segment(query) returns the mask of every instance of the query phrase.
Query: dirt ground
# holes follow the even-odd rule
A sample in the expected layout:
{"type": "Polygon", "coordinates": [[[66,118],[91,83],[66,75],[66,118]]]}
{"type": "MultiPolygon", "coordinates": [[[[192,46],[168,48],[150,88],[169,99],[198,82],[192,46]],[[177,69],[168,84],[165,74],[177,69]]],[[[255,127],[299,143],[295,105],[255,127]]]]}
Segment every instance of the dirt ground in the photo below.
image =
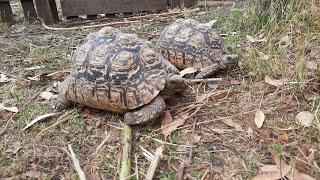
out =
{"type": "MultiPolygon", "coordinates": [[[[178,18],[193,18],[201,22],[216,20],[213,26],[220,33],[233,52],[239,54],[241,58],[239,65],[215,76],[223,78],[221,82],[196,84],[188,89],[183,97],[175,97],[181,100],[167,106],[174,121],[182,121],[179,115],[183,113],[190,116],[177,127],[172,126],[173,131],[166,138],[161,117],[151,125],[133,126],[132,161],[132,179],[144,179],[157,147],[164,145],[164,151],[153,179],[265,179],[279,179],[284,176],[288,179],[320,179],[320,125],[319,121],[320,83],[320,22],[319,18],[320,6],[314,1],[290,1],[286,13],[282,14],[277,22],[272,18],[268,21],[253,15],[257,6],[250,1],[241,1],[232,6],[189,8],[190,11],[172,10],[175,14],[163,16],[150,16],[136,19],[128,18],[127,20],[140,20],[141,22],[132,24],[115,26],[124,32],[137,34],[155,44],[162,29],[178,18]]],[[[72,147],[83,171],[88,179],[119,179],[119,175],[123,144],[122,121],[123,117],[113,113],[87,108],[78,104],[71,108],[36,123],[26,130],[21,130],[33,120],[42,115],[55,112],[52,106],[51,93],[55,84],[64,80],[70,70],[70,58],[76,48],[90,32],[95,32],[100,28],[91,28],[72,30],[67,28],[107,23],[113,21],[107,18],[95,20],[68,20],[52,26],[67,29],[49,30],[42,26],[40,22],[24,20],[18,15],[19,22],[11,26],[1,23],[0,30],[0,179],[77,179],[78,175],[68,152],[68,143],[72,147]]],[[[274,3],[268,12],[270,17],[278,17],[273,8],[278,6],[274,3]]],[[[21,13],[21,8],[16,4],[15,14],[21,13]]],[[[122,21],[121,17],[115,21],[122,21]]]]}

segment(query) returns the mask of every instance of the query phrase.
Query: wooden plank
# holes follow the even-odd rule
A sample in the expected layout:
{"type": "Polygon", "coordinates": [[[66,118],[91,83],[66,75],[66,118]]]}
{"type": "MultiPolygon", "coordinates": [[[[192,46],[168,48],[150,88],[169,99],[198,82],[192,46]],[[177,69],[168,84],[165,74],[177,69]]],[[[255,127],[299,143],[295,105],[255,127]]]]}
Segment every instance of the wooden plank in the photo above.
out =
{"type": "Polygon", "coordinates": [[[47,24],[53,24],[59,20],[56,4],[55,5],[55,0],[34,0],[35,5],[38,17],[42,18],[45,22],[47,24]]]}
{"type": "Polygon", "coordinates": [[[89,15],[87,14],[107,14],[129,12],[151,11],[152,10],[163,10],[168,8],[168,5],[167,0],[107,0],[109,1],[103,0],[62,0],[61,3],[62,11],[64,16],[89,15]]]}
{"type": "Polygon", "coordinates": [[[2,1],[4,0],[0,1],[0,17],[1,21],[4,21],[10,24],[14,23],[13,22],[13,15],[11,7],[9,1],[2,1]]]}
{"type": "Polygon", "coordinates": [[[21,0],[22,8],[23,8],[24,16],[25,18],[30,20],[34,19],[34,21],[37,17],[37,15],[34,7],[33,0],[21,0]]]}

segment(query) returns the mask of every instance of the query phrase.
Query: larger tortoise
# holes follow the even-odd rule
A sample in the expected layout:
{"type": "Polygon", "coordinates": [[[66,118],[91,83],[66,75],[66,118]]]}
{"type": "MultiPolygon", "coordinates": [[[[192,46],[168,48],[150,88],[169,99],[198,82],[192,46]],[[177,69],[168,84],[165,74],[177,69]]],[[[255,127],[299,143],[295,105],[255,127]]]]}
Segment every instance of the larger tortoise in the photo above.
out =
{"type": "Polygon", "coordinates": [[[110,27],[106,27],[95,33],[88,35],[84,43],[77,48],[72,58],[72,69],[70,74],[58,87],[59,94],[55,104],[56,108],[60,110],[68,107],[72,101],[94,108],[106,110],[117,113],[124,114],[124,122],[128,124],[143,124],[151,121],[163,113],[166,107],[164,98],[170,97],[173,93],[182,92],[186,87],[186,80],[180,77],[178,69],[165,59],[162,56],[150,42],[140,39],[136,35],[123,33],[117,29],[110,27]]]}
{"type": "Polygon", "coordinates": [[[224,44],[223,40],[219,34],[212,28],[210,23],[200,23],[195,20],[191,19],[178,19],[164,29],[161,33],[158,40],[157,45],[161,52],[163,56],[169,60],[175,66],[180,69],[184,69],[190,67],[195,67],[201,71],[194,78],[206,78],[210,77],[218,71],[225,69],[231,66],[236,65],[239,60],[238,56],[234,54],[229,54],[228,47],[224,44]]]}

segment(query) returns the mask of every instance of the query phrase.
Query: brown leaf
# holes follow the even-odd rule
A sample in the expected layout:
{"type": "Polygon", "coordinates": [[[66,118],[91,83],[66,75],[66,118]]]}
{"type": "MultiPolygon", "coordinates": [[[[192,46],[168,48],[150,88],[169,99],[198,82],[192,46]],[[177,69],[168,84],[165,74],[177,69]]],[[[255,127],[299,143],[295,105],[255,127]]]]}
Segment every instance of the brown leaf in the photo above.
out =
{"type": "Polygon", "coordinates": [[[312,124],[312,122],[314,118],[314,114],[310,113],[312,112],[307,111],[303,111],[299,113],[298,113],[296,117],[296,121],[298,121],[302,126],[306,127],[310,127],[312,124]]]}
{"type": "Polygon", "coordinates": [[[263,112],[261,110],[257,110],[255,114],[255,116],[254,121],[257,127],[260,128],[261,128],[265,120],[265,116],[263,112]]]}
{"type": "Polygon", "coordinates": [[[256,42],[256,39],[249,35],[246,35],[246,38],[252,43],[256,42]]]}
{"type": "Polygon", "coordinates": [[[192,74],[198,71],[199,70],[195,67],[190,67],[185,69],[181,71],[180,72],[180,76],[182,77],[188,74],[192,74]]]}
{"type": "Polygon", "coordinates": [[[202,137],[198,135],[196,134],[195,134],[193,139],[193,143],[195,143],[195,144],[200,142],[201,138],[202,137]]]}
{"type": "Polygon", "coordinates": [[[279,44],[281,48],[285,48],[289,47],[292,43],[292,42],[289,36],[287,35],[284,36],[280,39],[279,44]]]}
{"type": "Polygon", "coordinates": [[[49,113],[47,114],[41,115],[36,118],[33,120],[26,126],[22,129],[21,130],[23,131],[27,129],[33,125],[33,124],[37,123],[37,122],[52,116],[54,116],[60,113],[49,113]]]}
{"type": "Polygon", "coordinates": [[[46,91],[41,93],[40,92],[40,96],[41,98],[47,100],[54,99],[58,98],[56,97],[58,96],[50,92],[46,91]]]}
{"type": "Polygon", "coordinates": [[[288,142],[289,140],[288,136],[286,132],[281,132],[279,136],[279,139],[280,143],[284,144],[288,142]]]}
{"type": "Polygon", "coordinates": [[[31,170],[29,171],[25,172],[27,173],[22,174],[23,177],[27,179],[29,178],[33,178],[37,179],[40,178],[41,174],[42,173],[37,171],[31,170]]]}
{"type": "Polygon", "coordinates": [[[261,172],[274,172],[278,171],[278,167],[275,165],[263,165],[260,169],[261,172]]]}
{"type": "Polygon", "coordinates": [[[267,83],[269,85],[276,87],[280,87],[284,85],[285,83],[285,79],[272,79],[268,76],[266,76],[265,79],[265,83],[267,83]]]}
{"type": "Polygon", "coordinates": [[[266,140],[270,138],[270,131],[268,130],[261,129],[260,132],[260,139],[265,140],[266,140]]]}
{"type": "Polygon", "coordinates": [[[17,107],[5,107],[3,103],[0,103],[0,110],[5,110],[16,113],[19,111],[17,107]]]}
{"type": "Polygon", "coordinates": [[[170,136],[172,132],[173,132],[180,126],[184,124],[189,115],[189,113],[186,113],[181,115],[175,116],[173,119],[169,111],[166,111],[162,122],[161,125],[161,129],[163,134],[165,138],[165,139],[169,136],[170,136]]]}

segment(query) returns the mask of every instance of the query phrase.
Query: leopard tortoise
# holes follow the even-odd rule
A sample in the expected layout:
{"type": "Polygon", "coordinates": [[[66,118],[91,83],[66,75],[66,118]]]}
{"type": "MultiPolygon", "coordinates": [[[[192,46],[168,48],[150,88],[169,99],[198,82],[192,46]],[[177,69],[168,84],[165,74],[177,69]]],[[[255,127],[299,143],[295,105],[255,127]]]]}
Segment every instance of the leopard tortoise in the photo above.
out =
{"type": "Polygon", "coordinates": [[[161,55],[151,43],[140,38],[133,34],[123,33],[117,29],[110,27],[105,27],[95,33],[89,34],[84,43],[78,47],[72,57],[72,62],[71,73],[62,83],[58,84],[58,97],[55,103],[55,108],[58,110],[66,109],[72,102],[77,102],[86,106],[93,108],[105,110],[121,114],[124,114],[124,122],[127,124],[143,124],[152,121],[162,114],[166,107],[164,100],[176,93],[182,92],[187,86],[187,80],[180,77],[178,69],[175,67],[161,55]]]}
{"type": "Polygon", "coordinates": [[[228,49],[220,35],[212,28],[210,23],[200,23],[195,20],[191,19],[178,19],[165,28],[160,34],[157,44],[158,49],[161,51],[162,55],[170,61],[174,65],[179,69],[184,69],[190,67],[194,67],[200,70],[194,78],[207,78],[213,76],[217,72],[225,69],[229,67],[237,64],[239,60],[238,56],[234,54],[229,54],[228,49]]]}

